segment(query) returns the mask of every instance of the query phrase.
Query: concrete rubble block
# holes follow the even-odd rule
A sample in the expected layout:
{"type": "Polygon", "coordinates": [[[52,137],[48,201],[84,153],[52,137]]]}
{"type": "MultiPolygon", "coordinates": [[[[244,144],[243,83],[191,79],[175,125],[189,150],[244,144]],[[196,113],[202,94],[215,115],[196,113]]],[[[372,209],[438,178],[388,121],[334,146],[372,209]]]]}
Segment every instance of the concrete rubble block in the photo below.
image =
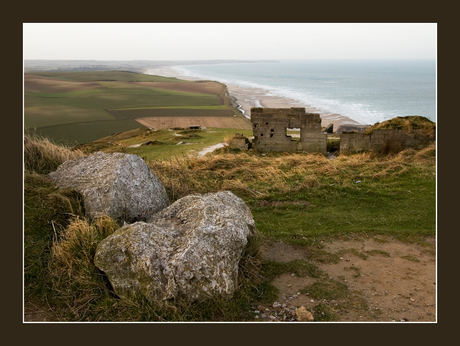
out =
{"type": "Polygon", "coordinates": [[[120,153],[109,153],[97,152],[91,155],[68,161],[59,166],[57,170],[48,175],[60,188],[72,188],[81,193],[83,197],[86,215],[90,219],[102,214],[108,215],[121,223],[145,220],[153,214],[161,210],[170,204],[165,188],[159,178],[155,175],[142,158],[136,155],[120,153]]]}
{"type": "Polygon", "coordinates": [[[146,222],[139,222],[122,227],[99,244],[95,257],[95,265],[106,273],[117,295],[126,298],[140,293],[152,301],[160,301],[180,297],[190,301],[202,300],[214,296],[231,297],[237,287],[238,266],[249,237],[255,233],[255,224],[250,210],[240,198],[228,191],[215,193],[190,195],[180,199],[160,212],[154,215],[146,222]]]}
{"type": "Polygon", "coordinates": [[[357,132],[362,133],[371,126],[369,125],[360,125],[350,124],[346,124],[344,125],[340,125],[337,130],[336,133],[337,134],[341,134],[347,132],[357,132]]]}
{"type": "Polygon", "coordinates": [[[252,144],[247,137],[246,138],[243,134],[237,133],[236,133],[234,137],[230,140],[229,144],[229,148],[234,149],[247,150],[251,148],[252,144]]]}

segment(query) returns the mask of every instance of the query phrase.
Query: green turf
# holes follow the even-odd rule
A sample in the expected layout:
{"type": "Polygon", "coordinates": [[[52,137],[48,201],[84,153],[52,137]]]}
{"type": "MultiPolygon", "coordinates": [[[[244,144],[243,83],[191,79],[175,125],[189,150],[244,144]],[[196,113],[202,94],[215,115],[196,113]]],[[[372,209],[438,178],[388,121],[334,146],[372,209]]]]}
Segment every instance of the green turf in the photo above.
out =
{"type": "Polygon", "coordinates": [[[271,198],[285,200],[301,200],[308,201],[310,205],[303,205],[287,204],[281,207],[258,207],[254,205],[252,209],[258,227],[265,234],[286,240],[297,241],[302,239],[320,237],[331,235],[358,234],[386,234],[403,239],[413,236],[434,236],[436,220],[436,186],[435,176],[420,174],[416,168],[411,168],[409,172],[399,175],[397,179],[390,177],[367,179],[349,186],[327,184],[327,179],[323,180],[325,184],[313,189],[308,189],[287,195],[280,194],[274,190],[271,198]]]}

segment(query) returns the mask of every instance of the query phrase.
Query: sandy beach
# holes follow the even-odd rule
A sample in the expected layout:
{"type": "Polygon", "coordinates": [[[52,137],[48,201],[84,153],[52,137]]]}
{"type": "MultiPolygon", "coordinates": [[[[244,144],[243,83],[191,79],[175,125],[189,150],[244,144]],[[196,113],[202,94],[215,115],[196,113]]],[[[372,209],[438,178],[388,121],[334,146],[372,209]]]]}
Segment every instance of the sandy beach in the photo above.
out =
{"type": "MultiPolygon", "coordinates": [[[[361,124],[343,115],[337,114],[325,113],[311,105],[299,102],[293,99],[278,96],[272,94],[267,90],[259,88],[254,88],[237,85],[227,84],[228,90],[231,96],[235,97],[244,115],[250,118],[250,109],[253,107],[276,108],[280,108],[301,107],[306,109],[306,112],[317,113],[321,114],[322,126],[327,126],[332,123],[335,132],[340,125],[349,124],[361,124]]],[[[168,77],[172,77],[185,80],[199,80],[199,79],[181,74],[171,66],[161,66],[163,67],[152,68],[145,71],[145,73],[150,74],[168,77]]]]}

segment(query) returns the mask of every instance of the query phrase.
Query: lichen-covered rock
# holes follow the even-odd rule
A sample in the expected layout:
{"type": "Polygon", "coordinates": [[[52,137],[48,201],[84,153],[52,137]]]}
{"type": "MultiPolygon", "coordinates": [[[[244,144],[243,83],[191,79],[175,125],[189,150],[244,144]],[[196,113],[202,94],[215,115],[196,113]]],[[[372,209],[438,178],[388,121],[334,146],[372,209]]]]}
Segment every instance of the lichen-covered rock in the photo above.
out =
{"type": "Polygon", "coordinates": [[[153,214],[167,207],[170,203],[164,187],[159,179],[139,156],[121,153],[108,153],[98,152],[91,155],[68,161],[59,166],[57,170],[49,174],[50,178],[61,188],[72,188],[81,193],[83,196],[86,215],[91,219],[100,214],[105,214],[119,221],[133,222],[141,220],[145,220],[153,214]]]}
{"type": "Polygon", "coordinates": [[[231,192],[225,191],[211,194],[186,196],[151,217],[150,222],[138,222],[122,227],[99,244],[95,257],[95,265],[106,273],[116,293],[120,296],[128,297],[140,293],[153,302],[178,297],[191,301],[200,300],[216,295],[230,298],[237,286],[238,266],[249,237],[253,234],[255,226],[251,212],[242,200],[231,192]]]}

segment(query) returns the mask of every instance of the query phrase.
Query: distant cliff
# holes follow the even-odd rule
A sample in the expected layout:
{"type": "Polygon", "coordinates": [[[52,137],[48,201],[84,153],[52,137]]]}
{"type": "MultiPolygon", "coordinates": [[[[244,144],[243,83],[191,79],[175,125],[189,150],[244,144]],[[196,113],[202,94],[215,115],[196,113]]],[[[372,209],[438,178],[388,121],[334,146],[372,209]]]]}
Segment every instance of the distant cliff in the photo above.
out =
{"type": "Polygon", "coordinates": [[[148,68],[164,66],[189,65],[208,64],[239,63],[257,63],[261,62],[268,63],[275,63],[280,61],[272,60],[182,60],[178,61],[158,60],[130,60],[122,61],[100,60],[24,60],[24,71],[26,72],[47,70],[48,71],[99,71],[122,70],[136,72],[143,72],[148,68]]]}

